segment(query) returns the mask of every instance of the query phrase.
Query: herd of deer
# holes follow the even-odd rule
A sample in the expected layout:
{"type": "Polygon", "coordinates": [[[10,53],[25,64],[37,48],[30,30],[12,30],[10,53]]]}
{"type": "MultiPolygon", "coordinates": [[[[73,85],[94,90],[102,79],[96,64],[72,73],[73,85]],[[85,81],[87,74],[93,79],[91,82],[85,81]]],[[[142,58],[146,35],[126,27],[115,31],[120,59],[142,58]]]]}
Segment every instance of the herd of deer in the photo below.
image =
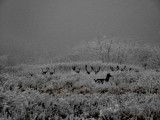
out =
{"type": "Polygon", "coordinates": [[[140,71],[132,68],[128,68],[128,70],[126,66],[125,66],[121,68],[117,65],[115,68],[111,66],[110,65],[110,70],[113,71],[131,71],[138,72],[140,71]]]}
{"type": "MultiPolygon", "coordinates": [[[[101,67],[100,66],[96,68],[97,67],[90,66],[90,67],[87,65],[85,65],[85,70],[87,74],[91,74],[91,72],[95,72],[93,73],[97,74],[101,71],[101,67]]],[[[117,65],[118,66],[114,67],[110,66],[110,70],[113,71],[131,71],[140,72],[137,70],[132,69],[134,68],[128,68],[128,70],[126,66],[122,67],[124,68],[119,68],[121,67],[117,65]]],[[[48,71],[50,75],[53,75],[55,73],[55,69],[52,69],[48,67],[44,68],[40,68],[42,69],[42,75],[44,75],[48,73],[48,71]]],[[[102,83],[103,85],[104,82],[108,82],[110,78],[111,77],[113,76],[109,73],[105,76],[107,77],[103,79],[95,79],[93,80],[97,83],[102,83]]],[[[72,66],[72,70],[76,73],[79,74],[81,71],[81,67],[76,66],[72,66]]]]}
{"type": "Polygon", "coordinates": [[[53,75],[55,73],[55,69],[51,69],[48,67],[44,69],[42,68],[41,67],[42,73],[42,75],[44,75],[48,73],[48,71],[50,75],[53,75]]]}

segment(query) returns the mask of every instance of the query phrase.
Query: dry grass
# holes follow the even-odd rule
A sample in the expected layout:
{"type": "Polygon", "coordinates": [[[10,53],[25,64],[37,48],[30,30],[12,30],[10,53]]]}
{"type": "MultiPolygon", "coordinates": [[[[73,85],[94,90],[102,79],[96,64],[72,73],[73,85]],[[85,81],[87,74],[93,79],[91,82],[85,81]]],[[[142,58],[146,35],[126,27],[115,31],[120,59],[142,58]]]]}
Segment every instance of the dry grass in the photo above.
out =
{"type": "MultiPolygon", "coordinates": [[[[132,66],[127,66],[127,68],[131,67],[131,68],[135,69],[132,71],[124,70],[126,71],[111,71],[109,66],[115,67],[119,64],[106,64],[98,62],[88,62],[84,63],[63,63],[59,64],[36,66],[31,66],[23,65],[4,69],[0,76],[0,116],[2,119],[31,120],[55,120],[64,119],[69,120],[80,119],[86,119],[119,120],[119,119],[126,120],[130,119],[135,120],[142,120],[151,119],[156,120],[160,119],[160,74],[152,70],[144,70],[138,67],[132,66]],[[93,71],[90,75],[86,74],[85,67],[84,69],[85,64],[92,66],[101,66],[101,70],[96,76],[93,71]],[[102,84],[95,83],[94,78],[105,78],[106,74],[110,72],[113,77],[109,81],[102,84]],[[44,67],[55,68],[57,72],[51,76],[50,74],[43,75],[41,73],[41,68],[46,68],[44,67]],[[82,68],[82,71],[78,74],[72,71],[72,66],[78,66],[82,68]],[[136,72],[134,70],[137,70],[140,72],[136,72]]],[[[122,67],[125,65],[120,65],[118,66],[122,67]]]]}

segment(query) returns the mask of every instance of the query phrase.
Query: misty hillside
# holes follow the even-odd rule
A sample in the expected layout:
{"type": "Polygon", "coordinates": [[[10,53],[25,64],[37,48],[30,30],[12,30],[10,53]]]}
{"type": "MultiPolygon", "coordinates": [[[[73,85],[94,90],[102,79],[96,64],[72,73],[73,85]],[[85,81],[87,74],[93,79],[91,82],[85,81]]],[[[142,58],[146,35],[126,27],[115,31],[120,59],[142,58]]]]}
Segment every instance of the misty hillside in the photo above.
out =
{"type": "Polygon", "coordinates": [[[8,66],[9,61],[7,56],[1,56],[0,59],[1,64],[0,67],[0,118],[2,119],[31,120],[29,119],[38,120],[90,120],[88,119],[97,120],[148,120],[146,119],[157,120],[160,118],[160,81],[159,47],[154,47],[146,45],[140,45],[139,43],[125,42],[115,42],[115,40],[107,39],[104,35],[104,37],[79,45],[69,52],[65,57],[53,59],[52,63],[35,65],[23,64],[12,66],[8,66]]]}
{"type": "Polygon", "coordinates": [[[20,65],[13,67],[6,67],[1,69],[0,80],[0,118],[2,119],[31,120],[29,119],[38,120],[76,120],[88,120],[90,119],[95,120],[127,120],[131,119],[136,120],[148,120],[146,119],[158,120],[160,117],[160,97],[159,99],[160,91],[160,72],[156,70],[145,70],[144,68],[137,66],[121,64],[96,62],[74,62],[70,63],[49,64],[43,65],[20,65]]]}
{"type": "Polygon", "coordinates": [[[0,120],[160,120],[160,0],[62,0],[0,0],[0,120]]]}
{"type": "Polygon", "coordinates": [[[16,64],[16,61],[23,63],[33,62],[35,58],[39,57],[40,59],[44,58],[48,59],[49,57],[62,56],[67,54],[70,49],[84,42],[87,42],[99,36],[106,35],[109,39],[126,40],[130,40],[133,42],[137,42],[142,41],[145,43],[149,42],[150,44],[154,44],[158,45],[160,40],[160,1],[158,0],[103,0],[98,1],[96,0],[72,0],[66,1],[52,0],[54,1],[32,0],[0,0],[0,56],[7,55],[11,57],[16,64]]]}
{"type": "Polygon", "coordinates": [[[7,55],[2,55],[0,58],[0,63],[1,67],[14,66],[14,65],[23,64],[29,64],[33,65],[38,64],[47,64],[68,62],[68,63],[72,62],[95,61],[100,61],[104,63],[116,63],[120,64],[137,65],[145,69],[159,69],[160,67],[160,49],[158,45],[154,45],[146,44],[143,41],[139,42],[133,42],[129,40],[124,40],[110,39],[105,36],[101,37],[98,37],[91,41],[82,43],[77,46],[70,49],[66,55],[59,57],[61,56],[55,56],[53,55],[49,52],[45,52],[45,54],[41,54],[33,56],[31,55],[27,55],[26,53],[26,57],[23,57],[16,54],[13,56],[7,55]]]}

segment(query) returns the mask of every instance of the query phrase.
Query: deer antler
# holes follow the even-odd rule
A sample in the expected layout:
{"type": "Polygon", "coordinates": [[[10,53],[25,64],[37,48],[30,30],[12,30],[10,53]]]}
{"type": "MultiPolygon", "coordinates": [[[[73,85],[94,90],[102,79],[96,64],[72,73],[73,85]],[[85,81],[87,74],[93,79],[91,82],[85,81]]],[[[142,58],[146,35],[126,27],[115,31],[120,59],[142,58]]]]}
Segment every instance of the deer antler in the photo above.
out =
{"type": "Polygon", "coordinates": [[[85,65],[85,69],[88,75],[89,74],[91,73],[91,71],[88,71],[88,67],[89,66],[85,65]]]}
{"type": "Polygon", "coordinates": [[[114,69],[111,65],[110,67],[111,71],[114,71],[114,69]]]}

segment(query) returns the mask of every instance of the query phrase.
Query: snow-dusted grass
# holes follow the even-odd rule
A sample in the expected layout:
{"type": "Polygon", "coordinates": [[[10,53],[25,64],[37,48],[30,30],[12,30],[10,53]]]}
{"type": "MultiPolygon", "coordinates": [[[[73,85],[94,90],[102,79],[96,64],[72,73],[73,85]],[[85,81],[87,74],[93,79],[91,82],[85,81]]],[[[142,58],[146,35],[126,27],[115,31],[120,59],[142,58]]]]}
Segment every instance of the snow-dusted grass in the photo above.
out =
{"type": "MultiPolygon", "coordinates": [[[[52,64],[37,66],[32,66],[22,65],[11,68],[6,68],[0,75],[0,116],[2,119],[29,120],[55,120],[64,119],[68,120],[77,119],[89,119],[116,120],[140,119],[142,120],[151,119],[156,120],[160,119],[160,74],[152,70],[144,70],[138,67],[128,65],[127,68],[133,68],[133,71],[128,71],[127,69],[124,71],[111,71],[109,66],[115,67],[119,64],[110,63],[112,64],[106,64],[98,62],[88,62],[84,63],[68,63],[52,64]],[[86,63],[89,66],[95,66],[93,67],[101,66],[101,70],[96,76],[93,71],[90,75],[86,74],[85,67],[86,63]],[[94,79],[101,78],[105,78],[107,73],[111,73],[113,77],[107,82],[103,84],[95,83],[94,79]],[[41,74],[41,68],[46,68],[44,67],[55,68],[56,70],[55,74],[51,75],[48,74],[44,75],[41,74]],[[76,66],[81,67],[81,72],[78,74],[72,71],[72,66],[76,66]],[[139,72],[135,72],[134,70],[139,70],[139,72]],[[33,73],[33,76],[29,75],[33,73]]],[[[118,66],[122,67],[125,65],[120,65],[118,66]]]]}

